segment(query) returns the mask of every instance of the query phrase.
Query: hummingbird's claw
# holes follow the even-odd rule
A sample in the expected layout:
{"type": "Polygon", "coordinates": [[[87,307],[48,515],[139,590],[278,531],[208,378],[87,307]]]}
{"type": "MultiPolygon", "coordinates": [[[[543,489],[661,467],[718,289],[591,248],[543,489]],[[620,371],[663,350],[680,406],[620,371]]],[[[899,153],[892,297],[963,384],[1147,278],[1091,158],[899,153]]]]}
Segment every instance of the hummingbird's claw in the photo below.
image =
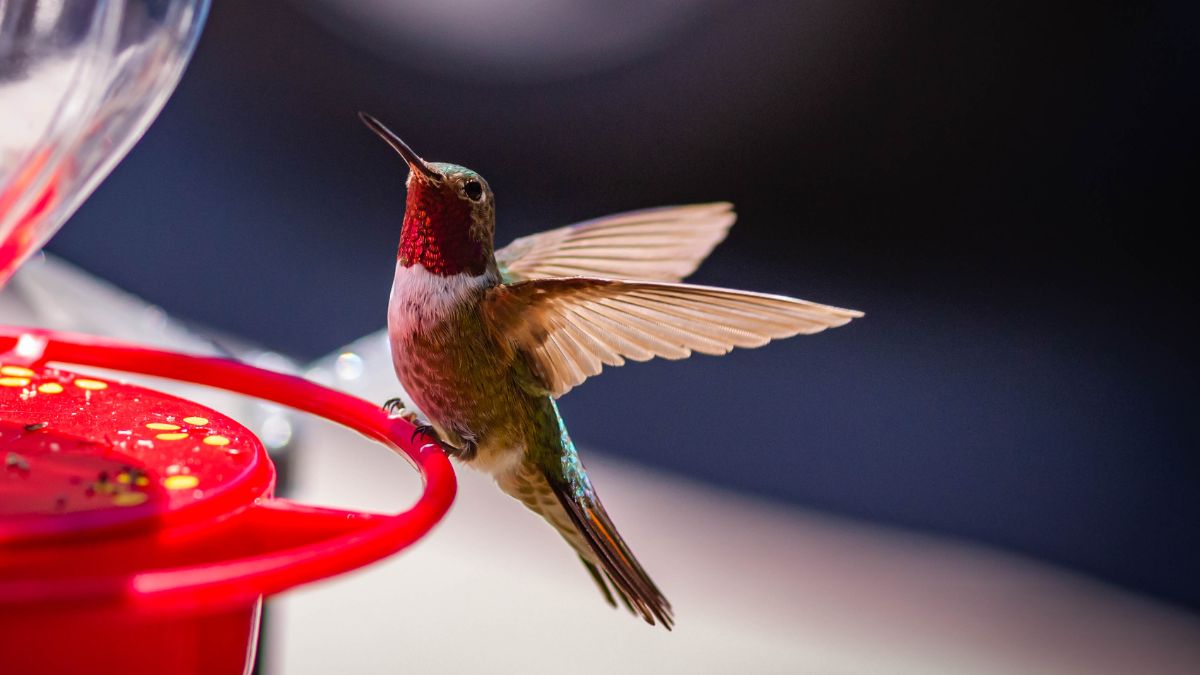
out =
{"type": "Polygon", "coordinates": [[[459,450],[453,446],[440,439],[431,424],[416,424],[413,432],[410,438],[410,442],[416,442],[418,436],[424,436],[438,445],[449,456],[458,456],[459,450]]]}
{"type": "Polygon", "coordinates": [[[439,446],[447,456],[464,461],[470,461],[475,457],[477,450],[475,442],[471,440],[465,440],[466,448],[461,448],[457,447],[438,438],[437,434],[432,425],[426,424],[417,424],[410,439],[411,442],[416,442],[417,437],[422,435],[431,440],[439,446]]]}
{"type": "Polygon", "coordinates": [[[402,399],[397,397],[389,399],[383,404],[382,408],[390,417],[403,419],[414,425],[414,430],[410,437],[410,442],[416,443],[418,436],[424,436],[438,445],[446,455],[455,458],[465,461],[469,461],[475,457],[477,450],[476,444],[473,439],[464,439],[465,448],[457,447],[440,439],[437,433],[432,425],[421,421],[416,412],[406,408],[402,399]]]}
{"type": "Polygon", "coordinates": [[[436,442],[443,443],[435,435],[432,425],[426,424],[417,424],[410,438],[410,442],[415,442],[416,438],[421,435],[425,435],[436,442]]]}
{"type": "Polygon", "coordinates": [[[393,419],[400,418],[414,425],[419,424],[419,415],[415,410],[411,410],[405,407],[403,400],[397,397],[388,400],[383,404],[382,409],[393,419]]]}

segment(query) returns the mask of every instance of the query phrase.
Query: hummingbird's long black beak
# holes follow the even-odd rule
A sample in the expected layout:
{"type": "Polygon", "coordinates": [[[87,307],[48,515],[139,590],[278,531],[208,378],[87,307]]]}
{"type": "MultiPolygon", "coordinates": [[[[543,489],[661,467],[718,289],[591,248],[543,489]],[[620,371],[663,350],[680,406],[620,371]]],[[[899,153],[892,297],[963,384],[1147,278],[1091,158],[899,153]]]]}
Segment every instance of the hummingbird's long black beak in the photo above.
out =
{"type": "Polygon", "coordinates": [[[406,161],[412,170],[419,172],[429,179],[440,181],[443,177],[440,173],[436,172],[399,137],[376,118],[359,110],[358,115],[365,125],[381,138],[406,161]]]}

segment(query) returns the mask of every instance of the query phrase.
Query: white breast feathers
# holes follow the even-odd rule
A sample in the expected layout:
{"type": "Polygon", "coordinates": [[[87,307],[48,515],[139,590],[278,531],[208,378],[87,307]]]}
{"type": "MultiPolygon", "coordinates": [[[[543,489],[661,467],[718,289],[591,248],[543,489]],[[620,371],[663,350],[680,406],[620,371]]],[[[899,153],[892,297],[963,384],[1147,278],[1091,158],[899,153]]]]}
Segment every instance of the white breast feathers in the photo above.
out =
{"type": "Polygon", "coordinates": [[[427,271],[421,264],[405,267],[398,262],[391,292],[388,317],[389,333],[394,337],[409,335],[418,330],[427,330],[441,323],[466,301],[474,299],[480,289],[488,287],[494,282],[490,274],[486,273],[476,276],[470,276],[464,273],[446,276],[437,275],[427,271]]]}

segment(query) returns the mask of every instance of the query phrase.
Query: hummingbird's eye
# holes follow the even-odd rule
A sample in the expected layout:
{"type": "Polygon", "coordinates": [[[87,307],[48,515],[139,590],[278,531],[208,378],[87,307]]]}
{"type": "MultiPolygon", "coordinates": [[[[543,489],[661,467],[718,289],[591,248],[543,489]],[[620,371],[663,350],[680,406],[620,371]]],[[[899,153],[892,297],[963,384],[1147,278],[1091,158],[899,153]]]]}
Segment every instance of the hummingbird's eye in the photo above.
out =
{"type": "Polygon", "coordinates": [[[483,190],[481,185],[478,181],[470,180],[463,184],[463,190],[467,197],[473,201],[477,201],[483,196],[483,190]]]}

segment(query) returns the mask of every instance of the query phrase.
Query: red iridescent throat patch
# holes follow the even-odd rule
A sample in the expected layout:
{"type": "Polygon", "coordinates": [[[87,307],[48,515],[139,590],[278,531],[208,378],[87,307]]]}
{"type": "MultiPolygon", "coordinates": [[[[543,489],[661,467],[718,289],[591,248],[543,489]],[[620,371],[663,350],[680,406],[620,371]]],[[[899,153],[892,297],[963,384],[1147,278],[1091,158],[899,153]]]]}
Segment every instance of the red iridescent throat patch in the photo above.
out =
{"type": "Polygon", "coordinates": [[[404,220],[397,259],[406,267],[420,264],[428,271],[439,276],[449,276],[465,272],[475,277],[486,270],[486,260],[481,245],[471,237],[471,207],[443,186],[426,184],[414,179],[409,186],[404,220]]]}

